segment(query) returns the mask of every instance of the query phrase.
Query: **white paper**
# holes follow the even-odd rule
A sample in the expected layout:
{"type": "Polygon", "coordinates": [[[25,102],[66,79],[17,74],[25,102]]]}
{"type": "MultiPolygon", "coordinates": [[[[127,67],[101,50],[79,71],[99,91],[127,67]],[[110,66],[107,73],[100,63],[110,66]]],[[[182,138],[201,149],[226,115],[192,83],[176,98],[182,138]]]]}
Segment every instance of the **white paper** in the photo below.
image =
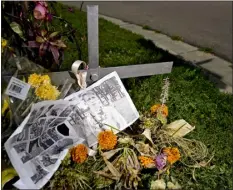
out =
{"type": "Polygon", "coordinates": [[[113,72],[108,75],[104,77],[89,87],[73,94],[72,94],[64,99],[68,100],[75,104],[75,110],[68,121],[72,125],[77,129],[82,128],[83,133],[85,134],[88,145],[91,147],[97,143],[97,136],[99,132],[105,129],[109,129],[111,128],[103,124],[111,125],[119,130],[112,130],[116,133],[123,130],[129,126],[133,123],[139,118],[139,114],[137,110],[119,77],[116,72],[113,72]]]}
{"type": "MultiPolygon", "coordinates": [[[[138,119],[139,115],[133,103],[116,72],[112,72],[91,86],[69,96],[65,100],[49,101],[45,101],[34,104],[29,115],[25,119],[22,123],[6,142],[5,147],[12,164],[19,175],[20,179],[14,185],[20,189],[40,189],[47,183],[57,169],[67,153],[69,148],[81,143],[85,144],[95,149],[97,142],[97,136],[100,131],[111,128],[103,124],[110,125],[119,130],[114,130],[115,133],[122,131],[138,119]]],[[[95,155],[96,151],[89,149],[89,155],[95,155]]]]}
{"type": "Polygon", "coordinates": [[[24,189],[41,189],[49,180],[57,169],[67,153],[69,147],[73,146],[75,144],[82,143],[86,140],[79,135],[75,131],[66,121],[68,117],[72,112],[72,103],[64,100],[58,100],[56,101],[46,101],[40,102],[34,105],[33,106],[30,113],[22,123],[6,142],[5,147],[12,164],[19,175],[20,179],[15,185],[16,187],[20,189],[24,186],[24,189]]]}
{"type": "Polygon", "coordinates": [[[11,79],[7,87],[5,94],[10,95],[8,96],[12,96],[19,99],[24,100],[26,99],[29,89],[30,89],[30,85],[29,84],[22,81],[14,77],[11,77],[11,79]]]}

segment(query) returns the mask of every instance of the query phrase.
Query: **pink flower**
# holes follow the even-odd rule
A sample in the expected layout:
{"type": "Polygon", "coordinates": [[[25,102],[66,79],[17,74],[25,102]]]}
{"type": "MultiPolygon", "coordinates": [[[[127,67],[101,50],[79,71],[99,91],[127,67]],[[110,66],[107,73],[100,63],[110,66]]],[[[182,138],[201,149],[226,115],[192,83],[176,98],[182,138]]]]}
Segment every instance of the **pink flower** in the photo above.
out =
{"type": "Polygon", "coordinates": [[[47,9],[45,7],[38,3],[35,8],[33,13],[35,18],[39,20],[41,20],[45,19],[47,13],[47,9]]]}
{"type": "Polygon", "coordinates": [[[46,8],[48,7],[48,6],[47,2],[43,1],[38,1],[34,0],[32,1],[36,3],[34,4],[40,4],[46,8]]]}
{"type": "Polygon", "coordinates": [[[68,10],[68,11],[73,13],[74,12],[73,8],[69,7],[68,10]]]}
{"type": "Polygon", "coordinates": [[[37,2],[46,8],[48,7],[48,6],[47,2],[43,1],[39,1],[37,2]]]}

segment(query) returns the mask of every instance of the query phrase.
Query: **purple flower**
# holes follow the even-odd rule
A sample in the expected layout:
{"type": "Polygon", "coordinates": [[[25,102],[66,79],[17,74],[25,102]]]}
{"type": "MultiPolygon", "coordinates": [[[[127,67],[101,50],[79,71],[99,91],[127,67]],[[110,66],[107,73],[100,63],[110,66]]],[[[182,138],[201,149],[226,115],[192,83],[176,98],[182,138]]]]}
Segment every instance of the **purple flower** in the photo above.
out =
{"type": "Polygon", "coordinates": [[[51,22],[53,18],[53,15],[49,13],[46,15],[46,20],[49,22],[51,22]]]}
{"type": "Polygon", "coordinates": [[[155,160],[157,169],[160,170],[162,170],[166,165],[167,159],[167,155],[166,155],[162,153],[163,154],[158,155],[155,160]]]}
{"type": "Polygon", "coordinates": [[[69,7],[68,10],[68,11],[73,13],[74,12],[73,8],[69,7]]]}

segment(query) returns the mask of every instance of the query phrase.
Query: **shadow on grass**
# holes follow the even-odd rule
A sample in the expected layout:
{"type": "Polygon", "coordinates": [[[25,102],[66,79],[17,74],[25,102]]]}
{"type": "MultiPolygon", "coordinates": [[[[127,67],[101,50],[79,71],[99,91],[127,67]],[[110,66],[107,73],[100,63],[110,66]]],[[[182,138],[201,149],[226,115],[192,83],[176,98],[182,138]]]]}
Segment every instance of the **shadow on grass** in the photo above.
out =
{"type": "Polygon", "coordinates": [[[173,61],[173,67],[177,67],[181,66],[186,68],[189,69],[195,69],[193,68],[200,70],[202,74],[205,78],[209,80],[215,84],[217,88],[222,89],[224,89],[228,86],[220,80],[223,78],[219,75],[215,73],[208,71],[200,66],[211,61],[213,59],[208,59],[203,61],[197,62],[196,63],[192,62],[185,61],[181,56],[176,56],[172,55],[167,51],[165,51],[155,46],[155,45],[153,42],[153,41],[141,38],[142,39],[137,40],[138,43],[145,48],[152,51],[159,52],[163,55],[159,61],[160,62],[164,62],[173,61]]]}

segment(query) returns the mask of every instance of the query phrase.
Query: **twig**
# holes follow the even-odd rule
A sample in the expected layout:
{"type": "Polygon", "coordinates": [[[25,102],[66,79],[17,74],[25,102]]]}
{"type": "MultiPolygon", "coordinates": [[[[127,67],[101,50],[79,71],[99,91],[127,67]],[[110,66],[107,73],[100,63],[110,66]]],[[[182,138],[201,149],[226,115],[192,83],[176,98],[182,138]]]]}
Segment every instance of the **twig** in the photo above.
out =
{"type": "Polygon", "coordinates": [[[82,11],[82,7],[84,3],[84,2],[83,0],[80,7],[80,11],[82,11]]]}

